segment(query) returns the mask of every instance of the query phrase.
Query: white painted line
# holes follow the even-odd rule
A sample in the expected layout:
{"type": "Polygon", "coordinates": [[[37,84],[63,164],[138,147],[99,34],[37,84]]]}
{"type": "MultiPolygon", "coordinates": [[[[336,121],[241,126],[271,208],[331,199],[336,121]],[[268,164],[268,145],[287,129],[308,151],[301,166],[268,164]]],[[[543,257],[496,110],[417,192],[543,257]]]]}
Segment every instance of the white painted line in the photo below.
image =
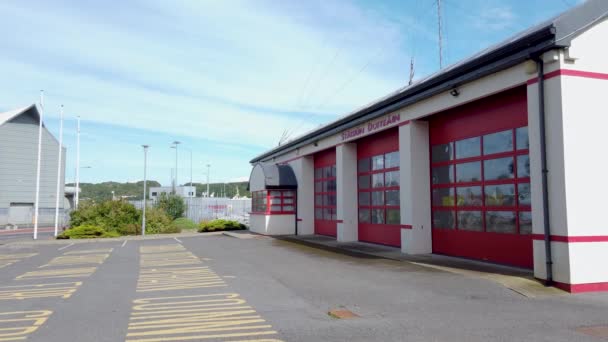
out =
{"type": "Polygon", "coordinates": [[[177,241],[177,242],[181,244],[183,242],[180,240],[176,237],[173,238],[177,241]]]}
{"type": "Polygon", "coordinates": [[[126,244],[128,240],[124,240],[124,241],[121,247],[125,247],[126,244]]]}
{"type": "Polygon", "coordinates": [[[57,250],[62,250],[74,245],[74,243],[72,243],[68,245],[60,248],[57,250]]]}

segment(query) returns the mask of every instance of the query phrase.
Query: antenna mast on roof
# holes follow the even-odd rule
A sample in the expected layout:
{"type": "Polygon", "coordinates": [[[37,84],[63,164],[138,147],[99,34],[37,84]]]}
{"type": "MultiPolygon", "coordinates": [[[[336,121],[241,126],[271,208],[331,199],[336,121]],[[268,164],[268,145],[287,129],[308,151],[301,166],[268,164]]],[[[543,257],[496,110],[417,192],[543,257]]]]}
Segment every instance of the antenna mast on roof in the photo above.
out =
{"type": "Polygon", "coordinates": [[[415,71],[414,68],[414,57],[412,57],[411,60],[410,65],[410,69],[408,85],[412,85],[415,71]]]}
{"type": "Polygon", "coordinates": [[[442,35],[442,26],[441,5],[441,0],[436,0],[437,7],[438,25],[438,36],[439,56],[439,66],[441,70],[443,67],[443,56],[442,35]]]}

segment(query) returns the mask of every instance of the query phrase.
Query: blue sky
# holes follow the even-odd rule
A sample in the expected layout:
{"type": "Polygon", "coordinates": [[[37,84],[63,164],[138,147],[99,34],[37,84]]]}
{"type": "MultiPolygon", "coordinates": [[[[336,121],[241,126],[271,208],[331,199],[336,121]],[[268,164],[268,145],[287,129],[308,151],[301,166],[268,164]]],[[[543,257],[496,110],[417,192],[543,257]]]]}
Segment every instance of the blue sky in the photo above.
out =
{"type": "MultiPolygon", "coordinates": [[[[1,1],[0,72],[1,77],[0,112],[37,102],[40,88],[45,90],[46,123],[55,135],[58,131],[59,104],[64,104],[66,116],[64,141],[68,149],[67,176],[69,183],[74,175],[76,114],[82,117],[81,165],[92,167],[81,172],[82,182],[133,181],[143,179],[143,154],[140,144],[150,144],[148,177],[169,185],[176,152],[168,147],[173,140],[181,141],[178,172],[180,184],[190,180],[190,148],[193,156],[194,182],[204,181],[204,164],[211,163],[211,180],[217,182],[246,179],[251,171],[247,160],[277,144],[284,129],[294,137],[316,127],[401,87],[407,82],[410,58],[415,57],[417,79],[438,70],[436,0],[320,0],[298,1],[260,0],[253,1],[157,0],[110,1],[56,0],[1,1]]],[[[579,0],[442,0],[446,64],[451,64],[532,25],[549,18],[575,5],[579,0]]]]}

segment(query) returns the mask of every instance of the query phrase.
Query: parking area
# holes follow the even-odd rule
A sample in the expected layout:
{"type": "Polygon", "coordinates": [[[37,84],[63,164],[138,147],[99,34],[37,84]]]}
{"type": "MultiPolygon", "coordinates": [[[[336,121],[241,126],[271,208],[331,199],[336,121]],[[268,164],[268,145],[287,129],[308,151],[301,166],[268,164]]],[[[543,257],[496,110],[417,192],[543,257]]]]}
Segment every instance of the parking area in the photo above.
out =
{"type": "Polygon", "coordinates": [[[528,298],[492,281],[399,261],[343,255],[266,237],[242,239],[219,235],[200,235],[187,237],[86,242],[17,243],[0,246],[0,341],[230,341],[558,341],[602,341],[602,326],[608,326],[608,294],[569,295],[564,293],[528,298]],[[351,314],[351,318],[341,319],[327,313],[334,310],[351,314]]]}

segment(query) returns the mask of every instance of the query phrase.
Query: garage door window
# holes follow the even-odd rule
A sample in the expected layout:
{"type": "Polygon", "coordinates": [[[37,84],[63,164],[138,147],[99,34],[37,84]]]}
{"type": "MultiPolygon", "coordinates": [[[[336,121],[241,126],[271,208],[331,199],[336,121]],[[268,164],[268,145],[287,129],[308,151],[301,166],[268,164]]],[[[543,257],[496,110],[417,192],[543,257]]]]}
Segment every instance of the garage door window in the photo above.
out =
{"type": "Polygon", "coordinates": [[[527,126],[514,129],[506,130],[431,146],[433,226],[436,229],[449,229],[510,234],[531,234],[530,172],[529,145],[527,126]]]}
{"type": "Polygon", "coordinates": [[[296,202],[295,195],[295,191],[289,190],[267,190],[259,191],[252,192],[252,212],[260,214],[294,214],[296,202]]]}
{"type": "Polygon", "coordinates": [[[315,220],[336,221],[337,219],[336,204],[336,166],[333,165],[317,168],[316,168],[314,173],[315,177],[315,220]]]}
{"type": "Polygon", "coordinates": [[[400,185],[399,164],[399,152],[391,152],[358,160],[358,180],[359,187],[358,191],[359,223],[385,224],[400,225],[400,202],[399,189],[400,185]]]}

